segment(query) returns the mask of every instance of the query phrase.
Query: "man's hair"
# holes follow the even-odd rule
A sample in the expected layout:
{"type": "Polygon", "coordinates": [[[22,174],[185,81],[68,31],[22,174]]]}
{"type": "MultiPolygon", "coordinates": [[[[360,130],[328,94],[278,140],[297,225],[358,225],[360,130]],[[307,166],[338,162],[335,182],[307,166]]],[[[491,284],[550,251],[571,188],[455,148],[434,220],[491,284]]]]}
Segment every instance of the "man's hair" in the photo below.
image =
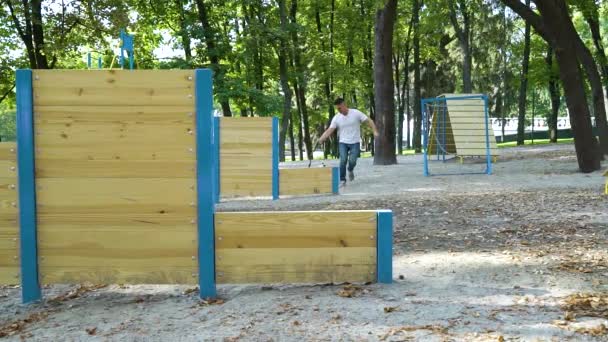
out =
{"type": "Polygon", "coordinates": [[[339,105],[344,103],[345,102],[343,98],[336,98],[334,102],[334,105],[339,105]]]}

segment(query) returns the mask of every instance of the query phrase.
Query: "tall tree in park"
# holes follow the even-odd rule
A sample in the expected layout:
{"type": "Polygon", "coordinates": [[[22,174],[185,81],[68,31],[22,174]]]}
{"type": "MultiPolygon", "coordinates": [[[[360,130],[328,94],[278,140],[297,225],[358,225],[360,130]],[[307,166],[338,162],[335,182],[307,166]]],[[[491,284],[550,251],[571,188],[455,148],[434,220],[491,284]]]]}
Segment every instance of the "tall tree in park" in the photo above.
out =
{"type": "MultiPolygon", "coordinates": [[[[223,86],[225,72],[220,65],[220,57],[221,53],[217,45],[215,30],[210,23],[208,7],[204,0],[196,0],[196,4],[198,12],[198,17],[203,30],[204,39],[206,46],[208,58],[211,63],[211,67],[214,73],[214,80],[218,86],[223,86]]],[[[232,114],[228,98],[223,97],[219,99],[224,117],[225,116],[232,116],[232,114]]]]}
{"type": "Polygon", "coordinates": [[[553,50],[550,45],[547,49],[545,61],[547,66],[549,77],[548,84],[551,106],[551,112],[547,120],[549,133],[550,142],[556,143],[558,138],[558,117],[561,101],[558,74],[553,61],[553,50]]]}
{"type": "Polygon", "coordinates": [[[469,5],[466,0],[449,0],[449,18],[456,33],[463,58],[463,67],[462,71],[463,83],[463,93],[472,93],[473,86],[472,83],[472,57],[471,34],[471,12],[468,7],[469,5]]]}
{"type": "MultiPolygon", "coordinates": [[[[525,23],[524,40],[524,47],[522,63],[522,68],[520,76],[520,83],[518,103],[518,116],[517,139],[517,145],[524,145],[525,137],[526,109],[528,79],[528,77],[530,58],[530,37],[531,33],[530,24],[527,20],[525,23]]],[[[526,6],[530,6],[530,0],[525,1],[526,6]]]]}
{"type": "Polygon", "coordinates": [[[420,70],[421,66],[420,55],[420,10],[422,6],[422,0],[413,0],[412,5],[412,17],[414,34],[413,37],[414,82],[413,86],[414,88],[414,102],[413,106],[414,118],[414,123],[413,142],[412,146],[417,153],[421,152],[422,148],[422,144],[421,140],[422,136],[422,119],[421,96],[421,74],[420,70]]]}
{"type": "Polygon", "coordinates": [[[289,55],[288,40],[286,36],[288,31],[288,21],[285,0],[278,0],[280,23],[280,29],[278,33],[278,55],[280,79],[281,89],[283,93],[284,102],[283,103],[283,113],[281,121],[279,140],[279,155],[281,161],[285,161],[285,142],[289,126],[291,123],[292,93],[289,85],[288,62],[289,55]]]}
{"type": "Polygon", "coordinates": [[[374,165],[388,165],[397,163],[395,151],[395,118],[394,95],[394,87],[392,59],[393,29],[396,18],[397,0],[386,0],[384,7],[376,11],[375,36],[374,75],[374,85],[376,112],[376,122],[379,132],[379,136],[376,140],[376,148],[374,156],[374,165]]]}
{"type": "Polygon", "coordinates": [[[570,119],[575,141],[575,146],[579,168],[583,172],[591,172],[600,169],[600,155],[596,138],[593,134],[589,109],[586,99],[584,85],[584,78],[579,67],[579,58],[577,54],[577,43],[580,39],[574,27],[564,0],[537,0],[536,4],[540,14],[536,14],[531,8],[517,0],[501,0],[508,6],[531,24],[534,28],[554,49],[560,72],[560,78],[562,82],[570,115],[570,119]]]}
{"type": "Polygon", "coordinates": [[[599,10],[597,0],[571,0],[581,12],[589,27],[595,49],[597,61],[600,67],[604,84],[606,89],[606,93],[608,94],[608,59],[605,53],[601,35],[599,10]]]}

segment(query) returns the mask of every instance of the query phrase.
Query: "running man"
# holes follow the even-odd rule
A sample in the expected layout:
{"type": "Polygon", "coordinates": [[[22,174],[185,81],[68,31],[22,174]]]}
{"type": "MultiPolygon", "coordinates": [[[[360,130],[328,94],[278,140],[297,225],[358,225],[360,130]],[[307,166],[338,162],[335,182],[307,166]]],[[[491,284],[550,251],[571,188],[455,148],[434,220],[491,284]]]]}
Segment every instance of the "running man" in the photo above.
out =
{"type": "Polygon", "coordinates": [[[346,183],[346,167],[348,162],[349,181],[353,181],[355,177],[354,174],[354,169],[357,163],[357,159],[360,155],[360,148],[361,136],[360,129],[361,123],[366,122],[373,131],[374,136],[378,137],[378,131],[373,121],[360,111],[356,109],[349,109],[343,98],[337,98],[334,103],[338,112],[333,118],[329,127],[322,135],[319,140],[319,144],[325,142],[333,133],[337,128],[339,139],[340,171],[340,180],[343,187],[346,183]]]}

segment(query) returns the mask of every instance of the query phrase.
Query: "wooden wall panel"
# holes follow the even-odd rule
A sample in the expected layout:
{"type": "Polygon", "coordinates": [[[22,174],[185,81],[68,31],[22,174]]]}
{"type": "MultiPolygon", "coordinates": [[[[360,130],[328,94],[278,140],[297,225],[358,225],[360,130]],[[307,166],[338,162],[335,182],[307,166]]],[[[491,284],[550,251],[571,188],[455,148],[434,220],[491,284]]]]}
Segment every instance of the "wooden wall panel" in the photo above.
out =
{"type": "Polygon", "coordinates": [[[285,283],[364,282],[375,280],[376,264],[376,211],[349,211],[333,212],[267,212],[245,213],[216,213],[216,274],[218,283],[285,283]]]}
{"type": "Polygon", "coordinates": [[[324,194],[332,193],[332,168],[326,167],[321,168],[284,169],[279,169],[280,193],[281,196],[296,195],[301,195],[324,194]]]}
{"type": "Polygon", "coordinates": [[[0,284],[19,284],[19,248],[18,203],[17,175],[16,164],[16,144],[13,142],[1,142],[0,145],[0,284]]]}
{"type": "Polygon", "coordinates": [[[272,118],[268,117],[242,118],[228,118],[222,117],[220,121],[220,189],[222,198],[241,197],[272,196],[272,118]]]}
{"type": "MultiPolygon", "coordinates": [[[[485,156],[486,152],[485,125],[485,121],[484,100],[478,99],[450,100],[448,96],[446,101],[456,149],[459,156],[485,156]]],[[[492,126],[489,124],[490,152],[493,155],[497,155],[498,151],[492,126]]]]}
{"type": "Polygon", "coordinates": [[[51,70],[34,72],[34,94],[38,227],[40,273],[43,283],[101,282],[112,283],[197,283],[196,242],[197,238],[196,217],[194,71],[88,71],[51,70]]]}

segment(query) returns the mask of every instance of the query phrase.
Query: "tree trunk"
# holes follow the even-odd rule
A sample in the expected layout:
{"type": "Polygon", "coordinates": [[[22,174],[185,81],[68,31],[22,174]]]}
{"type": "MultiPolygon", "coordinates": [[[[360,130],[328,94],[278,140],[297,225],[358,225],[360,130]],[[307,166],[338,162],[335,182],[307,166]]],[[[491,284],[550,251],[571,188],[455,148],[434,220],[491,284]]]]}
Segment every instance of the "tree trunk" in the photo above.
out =
{"type": "MultiPolygon", "coordinates": [[[[530,53],[530,23],[526,20],[524,38],[524,48],[522,65],[522,69],[520,77],[520,83],[518,105],[519,112],[518,113],[517,145],[524,145],[525,139],[526,106],[528,77],[530,53]]],[[[531,0],[526,0],[526,6],[529,6],[531,0]]]]}
{"type": "MultiPolygon", "coordinates": [[[[214,80],[216,84],[215,90],[216,89],[223,87],[224,82],[224,73],[220,65],[219,51],[217,49],[213,31],[208,18],[207,8],[203,0],[195,0],[198,11],[198,17],[203,29],[205,43],[206,45],[207,51],[213,72],[214,80]]],[[[228,99],[219,99],[222,108],[223,116],[231,117],[232,115],[228,99]]]]}
{"type": "Polygon", "coordinates": [[[462,18],[462,28],[458,21],[457,8],[456,0],[450,0],[450,20],[455,31],[463,57],[463,93],[472,93],[472,54],[470,34],[470,18],[468,9],[464,0],[458,0],[458,5],[462,18]]]}
{"type": "Polygon", "coordinates": [[[187,1],[181,0],[175,0],[175,5],[177,9],[179,15],[179,19],[180,29],[179,35],[181,39],[184,51],[186,63],[190,64],[192,57],[191,41],[187,25],[186,15],[184,7],[187,3],[187,1]]]}
{"type": "Polygon", "coordinates": [[[558,138],[558,119],[560,104],[560,92],[559,88],[558,77],[554,74],[553,65],[553,49],[548,45],[545,61],[549,70],[550,76],[548,83],[551,105],[551,112],[548,118],[548,126],[549,132],[550,142],[556,143],[558,138]]]}
{"type": "MultiPolygon", "coordinates": [[[[329,126],[334,115],[334,108],[331,97],[331,70],[327,70],[326,64],[323,68],[324,88],[327,111],[328,115],[326,123],[325,128],[329,128],[329,126]]],[[[315,15],[317,28],[317,32],[321,41],[322,47],[322,52],[325,52],[326,47],[324,39],[322,35],[322,27],[320,14],[318,6],[316,8],[315,15]]],[[[326,160],[330,152],[331,144],[331,140],[329,140],[324,143],[323,153],[326,160]]],[[[332,0],[332,8],[330,21],[330,37],[333,35],[333,28],[331,28],[333,24],[333,11],[335,4],[335,0],[332,0]]],[[[330,50],[329,52],[333,59],[333,45],[330,38],[330,50]]]]}
{"type": "Polygon", "coordinates": [[[392,57],[393,30],[396,17],[397,0],[387,0],[383,9],[379,9],[376,14],[375,37],[374,74],[376,119],[379,135],[376,141],[376,147],[374,157],[374,165],[388,165],[397,163],[395,151],[395,119],[394,96],[394,87],[392,57]]]}
{"type": "Polygon", "coordinates": [[[588,0],[587,5],[592,7],[582,11],[586,21],[588,24],[591,32],[594,45],[596,50],[597,60],[601,71],[606,93],[608,94],[608,60],[606,56],[602,41],[601,33],[600,28],[599,15],[597,5],[588,0]]]}
{"type": "Polygon", "coordinates": [[[592,128],[589,110],[584,89],[584,82],[579,65],[576,42],[578,37],[571,20],[564,0],[544,1],[537,0],[536,3],[546,26],[552,34],[555,47],[556,56],[560,69],[560,76],[566,95],[566,100],[570,115],[571,124],[574,135],[577,158],[581,171],[586,173],[600,169],[600,158],[596,139],[592,132],[592,128]]]}
{"type": "MultiPolygon", "coordinates": [[[[304,66],[301,60],[301,48],[300,48],[297,29],[291,30],[293,45],[293,51],[295,67],[298,81],[298,87],[296,90],[296,97],[298,98],[299,108],[301,115],[300,125],[304,131],[303,130],[303,137],[306,148],[307,156],[309,160],[313,159],[312,143],[309,128],[309,118],[306,103],[306,79],[304,76],[305,71],[304,66]]],[[[292,5],[290,10],[291,22],[293,26],[297,26],[297,0],[292,0],[292,5]]],[[[299,154],[303,154],[301,150],[299,154]]],[[[303,143],[300,140],[300,145],[303,143]]],[[[302,132],[299,132],[301,136],[302,132]]]]}
{"type": "Polygon", "coordinates": [[[294,130],[293,115],[290,115],[289,126],[290,149],[291,151],[291,161],[295,161],[296,159],[295,147],[294,130]]]}
{"type": "MultiPolygon", "coordinates": [[[[279,140],[279,151],[280,161],[285,161],[285,147],[286,137],[291,117],[291,109],[292,105],[291,103],[292,93],[289,84],[287,61],[289,53],[286,39],[282,36],[280,36],[279,41],[279,55],[278,53],[280,80],[281,88],[284,95],[283,110],[279,140]]],[[[283,32],[287,32],[288,26],[285,3],[285,0],[278,0],[279,10],[280,15],[281,29],[283,32]]]]}
{"type": "Polygon", "coordinates": [[[414,106],[414,117],[413,146],[416,153],[420,153],[422,149],[421,136],[422,138],[422,119],[421,96],[420,61],[420,46],[419,13],[421,5],[419,0],[413,0],[414,35],[413,41],[414,59],[414,106]]]}

